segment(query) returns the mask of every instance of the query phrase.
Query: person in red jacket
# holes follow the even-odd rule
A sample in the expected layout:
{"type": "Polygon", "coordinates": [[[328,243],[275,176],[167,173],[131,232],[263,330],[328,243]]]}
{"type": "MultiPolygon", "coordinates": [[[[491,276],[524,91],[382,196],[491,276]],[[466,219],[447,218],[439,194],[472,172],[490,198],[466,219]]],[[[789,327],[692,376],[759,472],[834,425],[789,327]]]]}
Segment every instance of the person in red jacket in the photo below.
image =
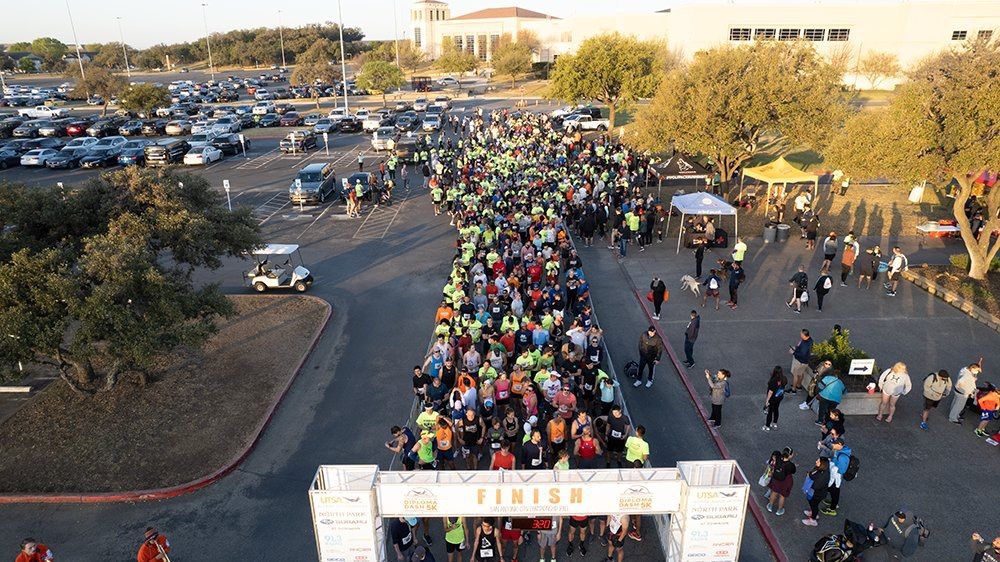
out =
{"type": "Polygon", "coordinates": [[[32,538],[25,538],[21,544],[21,550],[14,562],[52,562],[54,559],[51,550],[45,545],[32,538]]]}
{"type": "Polygon", "coordinates": [[[169,542],[165,535],[160,535],[154,527],[147,527],[145,534],[145,539],[139,549],[137,556],[137,562],[169,562],[168,554],[171,549],[169,542]]]}

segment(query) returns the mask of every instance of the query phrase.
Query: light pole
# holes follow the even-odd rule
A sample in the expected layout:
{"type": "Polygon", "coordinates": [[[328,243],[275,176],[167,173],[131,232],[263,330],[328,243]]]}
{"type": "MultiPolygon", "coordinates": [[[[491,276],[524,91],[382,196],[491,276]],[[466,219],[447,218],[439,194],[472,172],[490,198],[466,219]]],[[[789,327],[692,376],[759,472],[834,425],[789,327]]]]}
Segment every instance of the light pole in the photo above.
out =
{"type": "Polygon", "coordinates": [[[205,31],[206,43],[209,60],[210,70],[211,77],[214,82],[215,79],[214,66],[212,58],[209,33],[208,29],[207,20],[206,10],[207,4],[202,2],[203,20],[205,31]]]}
{"type": "Polygon", "coordinates": [[[341,4],[341,0],[338,0],[339,31],[342,69],[342,87],[345,104],[345,112],[349,113],[348,104],[348,94],[346,70],[346,56],[343,37],[343,22],[341,4]]]}
{"type": "Polygon", "coordinates": [[[397,68],[400,68],[399,39],[398,34],[398,18],[396,0],[393,0],[394,29],[395,56],[397,68]]]}
{"type": "Polygon", "coordinates": [[[67,10],[76,47],[77,58],[81,75],[81,81],[85,79],[85,73],[82,61],[80,46],[77,36],[71,10],[70,11],[69,0],[66,0],[65,3],[67,10]]]}
{"type": "Polygon", "coordinates": [[[125,66],[128,78],[131,80],[131,75],[130,68],[127,56],[127,51],[123,35],[121,20],[122,18],[119,16],[116,18],[118,25],[122,47],[125,66]]]}
{"type": "Polygon", "coordinates": [[[286,69],[286,65],[285,52],[283,42],[283,29],[281,17],[282,10],[278,10],[279,36],[279,40],[281,53],[282,69],[286,69]]]}

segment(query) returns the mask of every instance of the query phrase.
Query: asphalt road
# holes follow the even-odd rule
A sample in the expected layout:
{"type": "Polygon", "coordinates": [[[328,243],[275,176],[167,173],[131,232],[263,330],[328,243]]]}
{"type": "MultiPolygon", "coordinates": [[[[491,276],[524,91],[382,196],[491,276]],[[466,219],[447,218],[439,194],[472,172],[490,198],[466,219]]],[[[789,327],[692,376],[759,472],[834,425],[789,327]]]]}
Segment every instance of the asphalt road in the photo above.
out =
{"type": "MultiPolygon", "coordinates": [[[[340,176],[357,169],[356,153],[367,148],[367,136],[347,135],[331,138],[330,157],[321,150],[304,157],[282,156],[271,149],[276,139],[255,139],[249,159],[231,158],[200,170],[220,191],[223,178],[231,180],[233,204],[253,207],[269,242],[301,244],[303,258],[318,279],[310,293],[330,301],[334,311],[330,323],[255,450],[236,471],[210,487],[172,500],[132,504],[4,506],[0,512],[7,523],[0,528],[0,544],[11,550],[23,536],[38,536],[69,560],[132,561],[144,527],[153,523],[170,536],[177,560],[315,560],[307,490],[318,464],[377,464],[387,469],[392,457],[383,447],[389,425],[406,422],[413,400],[405,388],[410,368],[426,351],[434,314],[453,251],[453,230],[442,217],[434,217],[422,188],[398,189],[393,207],[366,208],[360,219],[346,219],[343,204],[333,203],[299,209],[288,205],[287,188],[295,171],[308,161],[333,161],[340,176]]],[[[654,466],[672,466],[679,459],[716,458],[707,433],[699,426],[690,402],[665,373],[658,394],[625,392],[633,417],[648,426],[654,466]]],[[[607,330],[612,360],[619,367],[634,353],[635,336],[645,326],[622,283],[624,279],[616,265],[593,250],[582,252],[600,320],[607,330]]],[[[0,177],[36,183],[79,180],[93,173],[16,170],[0,173],[0,177]]],[[[233,260],[220,270],[202,275],[200,280],[220,282],[226,291],[242,292],[241,275],[246,263],[233,260]]],[[[754,524],[748,521],[744,547],[745,560],[769,560],[754,524]]],[[[458,108],[507,106],[506,102],[461,101],[458,108]]],[[[649,529],[642,550],[657,552],[649,529]]],[[[643,555],[634,552],[630,559],[659,560],[659,554],[643,555]]],[[[170,443],[165,443],[163,454],[170,455],[170,443]]],[[[604,558],[593,552],[587,560],[604,558]]]]}

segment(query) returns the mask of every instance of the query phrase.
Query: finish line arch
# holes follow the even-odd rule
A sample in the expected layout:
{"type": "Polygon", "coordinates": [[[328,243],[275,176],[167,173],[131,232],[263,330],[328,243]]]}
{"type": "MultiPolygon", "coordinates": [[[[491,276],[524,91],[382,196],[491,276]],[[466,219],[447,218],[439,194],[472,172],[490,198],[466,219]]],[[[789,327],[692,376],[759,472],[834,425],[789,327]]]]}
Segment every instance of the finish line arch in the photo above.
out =
{"type": "Polygon", "coordinates": [[[383,526],[383,517],[474,517],[600,515],[619,513],[654,516],[666,562],[734,562],[738,560],[750,489],[735,460],[679,462],[676,468],[479,471],[381,471],[377,465],[320,465],[308,492],[320,562],[387,562],[387,552],[383,526]]]}

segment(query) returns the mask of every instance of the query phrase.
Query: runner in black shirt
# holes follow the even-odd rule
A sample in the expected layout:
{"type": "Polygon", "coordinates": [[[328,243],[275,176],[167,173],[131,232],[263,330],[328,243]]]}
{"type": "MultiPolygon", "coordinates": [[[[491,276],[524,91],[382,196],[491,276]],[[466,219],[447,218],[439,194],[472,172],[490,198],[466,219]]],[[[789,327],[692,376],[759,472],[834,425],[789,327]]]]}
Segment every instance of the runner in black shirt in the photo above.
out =
{"type": "Polygon", "coordinates": [[[414,394],[419,402],[423,402],[425,398],[427,389],[432,383],[431,377],[422,371],[422,368],[418,365],[413,368],[412,386],[414,394]]]}
{"type": "Polygon", "coordinates": [[[481,446],[485,437],[484,432],[485,428],[482,419],[473,409],[470,408],[465,410],[464,416],[458,421],[459,435],[462,447],[462,451],[466,458],[467,466],[469,470],[474,470],[478,469],[478,463],[481,452],[481,446]]]}
{"type": "Polygon", "coordinates": [[[489,517],[483,519],[480,526],[476,531],[475,537],[473,541],[474,549],[472,557],[472,562],[499,562],[503,561],[502,546],[500,542],[494,525],[495,521],[494,518],[489,517]]]}
{"type": "Polygon", "coordinates": [[[606,467],[610,469],[612,460],[615,460],[618,468],[622,468],[622,462],[625,450],[625,443],[631,431],[631,426],[629,421],[623,414],[620,405],[613,405],[607,419],[607,456],[606,467]]]}

